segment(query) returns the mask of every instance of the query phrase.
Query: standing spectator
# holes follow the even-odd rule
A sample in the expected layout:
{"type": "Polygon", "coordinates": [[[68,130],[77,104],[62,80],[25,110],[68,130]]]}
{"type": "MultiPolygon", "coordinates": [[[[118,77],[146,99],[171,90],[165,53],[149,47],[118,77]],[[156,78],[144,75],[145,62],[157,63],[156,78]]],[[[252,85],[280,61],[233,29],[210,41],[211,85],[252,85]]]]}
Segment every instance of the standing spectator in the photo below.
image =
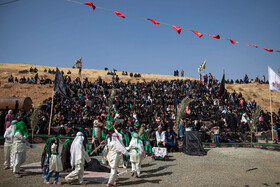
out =
{"type": "Polygon", "coordinates": [[[6,128],[4,129],[7,129],[10,125],[13,120],[15,120],[15,119],[12,113],[14,112],[11,110],[9,110],[7,116],[6,114],[5,120],[6,128]]]}
{"type": "Polygon", "coordinates": [[[219,135],[220,127],[219,126],[215,126],[214,128],[213,126],[214,139],[214,143],[219,143],[219,135]]]}
{"type": "Polygon", "coordinates": [[[279,140],[278,133],[278,128],[276,122],[275,124],[274,122],[273,127],[274,140],[276,140],[277,144],[279,140]]]}

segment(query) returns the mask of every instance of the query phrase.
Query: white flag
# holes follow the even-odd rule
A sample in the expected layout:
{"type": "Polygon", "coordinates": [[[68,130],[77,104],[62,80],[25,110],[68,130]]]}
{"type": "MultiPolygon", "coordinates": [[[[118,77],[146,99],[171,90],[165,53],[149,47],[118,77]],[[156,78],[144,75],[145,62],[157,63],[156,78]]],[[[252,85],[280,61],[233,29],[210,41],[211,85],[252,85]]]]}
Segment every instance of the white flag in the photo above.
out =
{"type": "Polygon", "coordinates": [[[206,60],[205,60],[202,65],[202,69],[205,69],[206,67],[206,60]]]}
{"type": "Polygon", "coordinates": [[[268,70],[269,84],[269,89],[271,90],[275,90],[280,92],[280,75],[275,72],[268,66],[268,70]]]}
{"type": "Polygon", "coordinates": [[[198,70],[199,74],[204,68],[205,70],[206,64],[206,60],[199,66],[198,70]]]}

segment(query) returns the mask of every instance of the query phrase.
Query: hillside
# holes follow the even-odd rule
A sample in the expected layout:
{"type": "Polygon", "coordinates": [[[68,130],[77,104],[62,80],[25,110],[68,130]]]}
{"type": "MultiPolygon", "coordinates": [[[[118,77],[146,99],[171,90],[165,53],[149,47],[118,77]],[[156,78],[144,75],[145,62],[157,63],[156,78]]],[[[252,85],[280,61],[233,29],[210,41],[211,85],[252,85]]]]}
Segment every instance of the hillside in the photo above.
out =
{"type": "MultiPolygon", "coordinates": [[[[55,75],[43,72],[47,69],[55,70],[55,67],[24,64],[6,64],[0,63],[0,97],[31,97],[32,100],[35,106],[44,100],[52,96],[52,91],[53,85],[48,84],[46,85],[22,84],[8,83],[8,78],[11,74],[19,79],[24,76],[29,77],[35,76],[35,73],[30,73],[29,71],[30,67],[37,68],[38,70],[39,77],[49,78],[53,80],[55,75]],[[21,73],[19,72],[26,70],[28,72],[21,73]]],[[[257,103],[261,105],[264,110],[270,110],[269,105],[270,93],[267,85],[255,83],[251,84],[240,84],[226,85],[226,89],[232,93],[234,89],[237,93],[241,92],[246,100],[251,99],[255,99],[257,103]]],[[[123,76],[121,72],[116,72],[122,82],[128,82],[126,81],[134,82],[138,82],[156,80],[165,80],[184,79],[188,79],[195,80],[194,78],[188,77],[180,78],[182,77],[175,77],[170,75],[148,74],[141,74],[141,78],[136,78],[128,76],[123,76]]],[[[91,81],[95,80],[100,76],[103,80],[108,81],[112,81],[112,75],[107,75],[107,71],[101,70],[83,69],[82,73],[83,79],[86,77],[91,81]]],[[[272,91],[273,111],[277,111],[280,107],[280,92],[272,91]]],[[[58,68],[66,73],[70,70],[72,79],[78,77],[78,69],[66,68],[58,68]]]]}

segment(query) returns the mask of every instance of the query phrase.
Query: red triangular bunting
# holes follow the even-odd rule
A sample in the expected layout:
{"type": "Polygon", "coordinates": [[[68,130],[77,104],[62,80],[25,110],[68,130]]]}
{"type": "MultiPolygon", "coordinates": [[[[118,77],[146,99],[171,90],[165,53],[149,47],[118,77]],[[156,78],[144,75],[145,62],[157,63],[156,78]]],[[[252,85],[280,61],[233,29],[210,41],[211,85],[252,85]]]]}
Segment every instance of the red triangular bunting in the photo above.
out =
{"type": "Polygon", "coordinates": [[[120,17],[125,18],[124,14],[120,12],[114,11],[116,15],[120,17]]]}
{"type": "Polygon", "coordinates": [[[231,43],[232,44],[234,45],[235,43],[235,41],[231,39],[226,39],[229,40],[231,43]]]}
{"type": "Polygon", "coordinates": [[[172,26],[178,33],[179,35],[181,31],[181,27],[173,26],[172,24],[172,26]]]}
{"type": "Polygon", "coordinates": [[[218,39],[220,39],[220,36],[218,35],[214,36],[216,35],[212,35],[208,34],[208,36],[218,39]]]}
{"type": "Polygon", "coordinates": [[[92,2],[86,2],[85,5],[91,6],[94,11],[96,7],[94,6],[92,2]]]}
{"type": "Polygon", "coordinates": [[[258,48],[258,46],[251,44],[247,44],[248,46],[252,46],[258,48]]]}
{"type": "Polygon", "coordinates": [[[146,19],[152,22],[157,25],[160,25],[160,23],[155,20],[150,19],[146,19]]]}
{"type": "Polygon", "coordinates": [[[203,35],[203,34],[193,30],[191,31],[194,32],[200,39],[203,35]]]}
{"type": "Polygon", "coordinates": [[[265,50],[269,52],[273,52],[274,50],[273,49],[263,48],[265,50]]]}

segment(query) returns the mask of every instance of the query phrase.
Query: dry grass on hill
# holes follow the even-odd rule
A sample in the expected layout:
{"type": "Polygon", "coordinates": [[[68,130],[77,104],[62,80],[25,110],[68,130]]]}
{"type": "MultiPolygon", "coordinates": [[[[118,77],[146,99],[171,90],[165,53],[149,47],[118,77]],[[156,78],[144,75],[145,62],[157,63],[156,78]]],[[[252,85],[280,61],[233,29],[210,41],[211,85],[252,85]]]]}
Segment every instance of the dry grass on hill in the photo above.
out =
{"type": "MultiPolygon", "coordinates": [[[[55,67],[45,66],[32,65],[28,64],[10,64],[0,63],[0,97],[31,97],[32,100],[35,106],[52,95],[52,91],[53,85],[40,85],[18,84],[8,83],[8,78],[11,74],[15,77],[21,78],[22,76],[29,77],[35,76],[35,74],[29,72],[30,67],[36,67],[38,70],[39,77],[49,78],[53,80],[55,75],[43,72],[47,69],[55,70],[55,67]],[[28,70],[24,73],[18,73],[25,70],[28,70]]],[[[237,93],[241,92],[246,100],[251,99],[255,99],[257,103],[261,105],[264,110],[269,110],[269,103],[270,93],[267,85],[258,84],[257,82],[252,84],[240,84],[226,85],[226,89],[230,92],[236,91],[237,93]]],[[[168,81],[176,79],[188,79],[195,80],[194,78],[188,77],[180,78],[182,77],[175,77],[170,75],[148,74],[141,74],[142,78],[137,78],[126,76],[121,75],[121,72],[116,72],[120,79],[120,81],[127,82],[127,81],[134,82],[140,81],[139,82],[155,80],[168,80],[168,81]]],[[[88,77],[89,81],[95,81],[99,75],[103,80],[108,81],[112,81],[112,76],[107,75],[107,71],[101,70],[83,69],[82,74],[83,78],[88,77]]],[[[273,111],[277,111],[280,107],[280,92],[272,91],[273,111]]],[[[64,71],[65,75],[69,70],[72,72],[71,77],[73,79],[78,77],[78,69],[66,68],[58,68],[64,71]]]]}

